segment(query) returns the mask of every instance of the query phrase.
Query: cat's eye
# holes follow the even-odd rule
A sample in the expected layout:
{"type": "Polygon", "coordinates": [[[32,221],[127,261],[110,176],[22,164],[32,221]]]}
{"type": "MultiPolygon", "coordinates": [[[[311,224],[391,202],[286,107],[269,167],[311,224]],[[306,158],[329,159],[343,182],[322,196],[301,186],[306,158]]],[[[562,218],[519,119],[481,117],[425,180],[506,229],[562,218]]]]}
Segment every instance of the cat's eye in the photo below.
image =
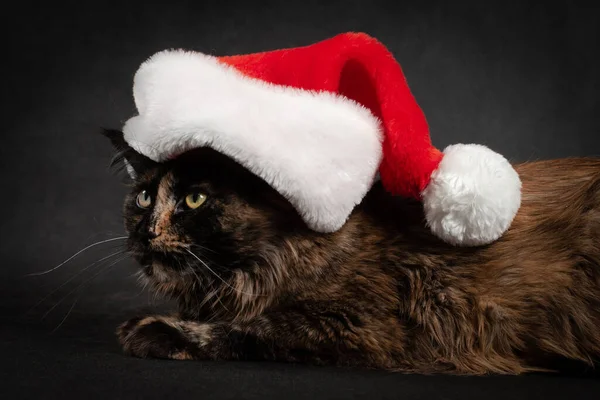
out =
{"type": "Polygon", "coordinates": [[[185,202],[187,207],[191,209],[195,209],[199,207],[206,201],[207,197],[206,195],[199,192],[193,192],[195,193],[188,194],[185,198],[185,202]]]}
{"type": "Polygon", "coordinates": [[[152,200],[150,195],[146,190],[142,190],[138,195],[136,199],[136,203],[138,207],[143,208],[148,208],[152,205],[152,200]]]}

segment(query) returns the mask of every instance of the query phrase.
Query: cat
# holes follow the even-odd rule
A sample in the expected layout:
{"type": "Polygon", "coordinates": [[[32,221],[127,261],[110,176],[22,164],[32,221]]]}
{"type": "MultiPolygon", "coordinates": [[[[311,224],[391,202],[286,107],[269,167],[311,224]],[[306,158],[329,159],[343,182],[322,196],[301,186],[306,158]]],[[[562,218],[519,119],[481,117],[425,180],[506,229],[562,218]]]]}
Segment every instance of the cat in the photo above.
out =
{"type": "Polygon", "coordinates": [[[129,148],[120,131],[107,130],[106,134],[118,152],[113,165],[127,167],[135,176],[123,206],[128,250],[140,266],[140,274],[153,291],[177,301],[178,311],[172,315],[137,316],[121,325],[116,334],[125,353],[135,356],[183,360],[266,360],[355,367],[427,374],[512,374],[553,370],[553,359],[567,359],[594,366],[600,355],[600,158],[576,158],[522,163],[515,166],[523,182],[522,206],[509,231],[499,241],[481,247],[455,247],[438,240],[425,226],[421,203],[389,195],[377,182],[338,232],[326,234],[310,231],[293,208],[276,190],[229,158],[207,147],[189,151],[165,163],[154,162],[129,148]]]}

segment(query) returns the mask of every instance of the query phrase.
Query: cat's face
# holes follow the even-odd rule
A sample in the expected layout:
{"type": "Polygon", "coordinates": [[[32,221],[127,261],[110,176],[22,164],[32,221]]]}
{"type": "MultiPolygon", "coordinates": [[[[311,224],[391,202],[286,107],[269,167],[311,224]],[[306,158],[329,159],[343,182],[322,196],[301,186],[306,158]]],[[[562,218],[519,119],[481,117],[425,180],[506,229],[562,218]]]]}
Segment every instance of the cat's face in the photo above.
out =
{"type": "Polygon", "coordinates": [[[225,280],[236,269],[255,268],[263,250],[276,244],[281,229],[302,229],[302,224],[290,204],[265,183],[231,160],[210,149],[200,149],[189,152],[165,163],[155,163],[135,152],[123,142],[121,132],[109,132],[110,137],[136,175],[124,205],[125,226],[128,234],[128,249],[141,266],[146,277],[156,282],[169,283],[173,291],[192,281],[195,275],[217,274],[225,280]]]}

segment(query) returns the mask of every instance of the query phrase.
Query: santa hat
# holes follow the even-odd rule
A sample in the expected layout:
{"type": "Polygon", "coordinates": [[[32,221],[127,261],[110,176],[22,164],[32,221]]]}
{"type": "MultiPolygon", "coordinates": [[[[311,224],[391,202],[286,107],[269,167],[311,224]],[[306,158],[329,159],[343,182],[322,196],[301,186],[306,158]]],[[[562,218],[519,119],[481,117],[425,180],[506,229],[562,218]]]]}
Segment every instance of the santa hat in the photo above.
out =
{"type": "Polygon", "coordinates": [[[165,161],[193,148],[207,146],[229,156],[263,179],[290,201],[310,228],[324,233],[338,230],[372,186],[378,172],[385,188],[392,194],[422,200],[427,224],[437,236],[450,243],[458,245],[480,245],[494,241],[508,229],[520,205],[521,184],[518,175],[506,159],[486,147],[472,144],[449,146],[443,153],[432,146],[425,117],[410,91],[400,66],[383,44],[365,34],[347,33],[308,46],[244,55],[216,57],[200,53],[176,50],[160,52],[142,64],[134,78],[134,97],[139,115],[128,120],[123,128],[125,140],[137,151],[158,162],[165,161]]]}

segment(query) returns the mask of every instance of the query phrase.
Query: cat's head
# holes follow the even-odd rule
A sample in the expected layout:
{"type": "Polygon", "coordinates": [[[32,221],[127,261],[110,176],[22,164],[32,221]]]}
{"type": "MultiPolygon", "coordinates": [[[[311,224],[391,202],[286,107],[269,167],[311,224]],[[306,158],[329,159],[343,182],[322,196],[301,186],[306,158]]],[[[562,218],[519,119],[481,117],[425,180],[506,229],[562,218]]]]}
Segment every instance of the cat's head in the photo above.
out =
{"type": "Polygon", "coordinates": [[[216,275],[225,280],[234,271],[246,268],[255,268],[258,261],[269,248],[276,246],[282,232],[307,229],[291,205],[278,193],[263,181],[229,158],[209,148],[202,148],[187,152],[170,161],[157,163],[138,153],[125,142],[121,131],[110,130],[104,132],[118,152],[112,165],[129,169],[129,173],[133,176],[124,206],[125,227],[129,237],[127,245],[130,252],[139,263],[148,278],[155,281],[170,282],[175,290],[176,283],[188,281],[195,275],[216,275]]]}

